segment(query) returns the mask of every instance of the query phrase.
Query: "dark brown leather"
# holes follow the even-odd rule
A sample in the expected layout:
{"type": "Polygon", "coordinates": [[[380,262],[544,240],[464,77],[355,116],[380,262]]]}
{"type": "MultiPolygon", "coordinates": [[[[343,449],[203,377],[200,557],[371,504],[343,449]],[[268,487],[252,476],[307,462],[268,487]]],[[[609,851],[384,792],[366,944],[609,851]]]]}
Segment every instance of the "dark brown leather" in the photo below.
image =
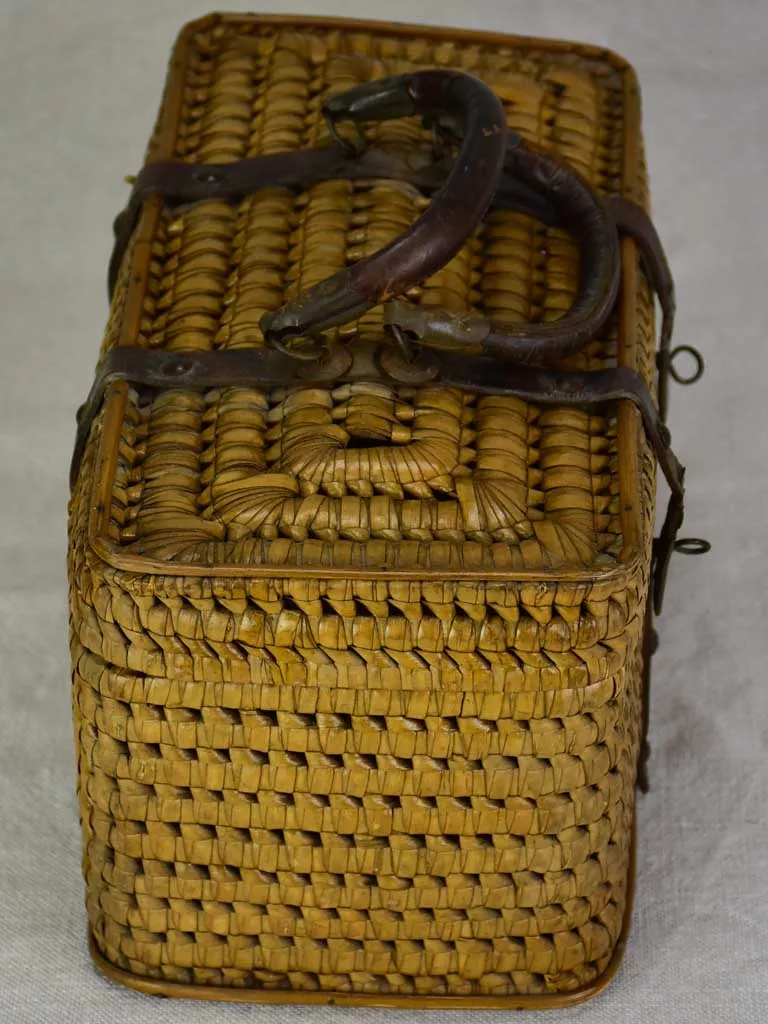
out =
{"type": "Polygon", "coordinates": [[[137,177],[127,206],[114,222],[115,242],[108,277],[109,295],[113,292],[119,266],[138,220],[144,200],[159,194],[167,203],[177,205],[215,198],[236,200],[267,186],[307,187],[316,182],[341,178],[353,180],[379,177],[410,181],[430,191],[440,187],[450,169],[449,163],[436,165],[429,150],[417,150],[406,158],[371,147],[355,157],[339,143],[327,147],[267,154],[225,164],[184,163],[180,161],[157,161],[144,166],[137,177]]]}
{"type": "MultiPolygon", "coordinates": [[[[325,360],[302,364],[286,354],[267,348],[222,349],[209,351],[160,351],[136,347],[117,347],[108,351],[100,364],[92,389],[78,413],[78,430],[84,441],[102,401],[105,388],[120,379],[150,390],[204,390],[232,386],[263,388],[290,386],[315,386],[322,382],[368,379],[376,374],[364,357],[353,367],[354,350],[332,349],[325,360]]],[[[671,488],[675,491],[683,470],[669,451],[669,433],[660,418],[645,381],[634,371],[624,367],[577,373],[510,365],[502,366],[487,358],[478,359],[451,352],[429,352],[429,380],[486,394],[507,395],[545,405],[583,405],[609,403],[625,398],[631,400],[640,413],[647,434],[671,488]]],[[[377,374],[402,384],[401,376],[384,372],[377,374]]],[[[79,459],[73,458],[74,477],[79,459]]]]}
{"type": "Polygon", "coordinates": [[[614,309],[619,287],[620,259],[617,227],[608,207],[578,173],[550,155],[520,148],[508,150],[505,169],[509,174],[549,200],[556,212],[557,222],[568,230],[580,243],[581,259],[579,292],[569,312],[556,322],[518,325],[502,328],[492,328],[482,344],[482,353],[518,363],[536,361],[547,362],[578,350],[600,333],[614,309]]]}
{"type": "Polygon", "coordinates": [[[436,191],[429,206],[405,233],[377,252],[345,268],[301,294],[297,299],[261,317],[261,326],[267,341],[273,344],[318,332],[354,319],[392,295],[401,294],[442,268],[459,250],[484,217],[496,191],[507,148],[506,116],[501,102],[488,87],[473,77],[460,72],[433,70],[368,84],[351,91],[352,100],[346,105],[344,93],[331,99],[333,112],[366,121],[382,110],[385,116],[408,113],[426,117],[449,116],[460,125],[461,148],[443,185],[436,191]],[[378,108],[374,102],[377,92],[384,100],[378,108]]]}
{"type": "MultiPolygon", "coordinates": [[[[113,291],[117,272],[131,235],[136,226],[143,201],[153,195],[160,195],[169,205],[185,204],[212,198],[236,200],[267,186],[308,187],[317,182],[335,179],[354,180],[380,178],[405,181],[428,193],[439,189],[449,174],[454,162],[452,157],[436,160],[431,150],[421,147],[405,154],[371,146],[359,154],[353,154],[339,143],[327,147],[267,154],[225,164],[186,163],[173,160],[145,164],[136,178],[128,205],[115,220],[115,245],[109,273],[109,294],[113,291]]],[[[547,199],[505,173],[491,205],[529,214],[548,224],[557,224],[557,214],[547,199]]]]}
{"type": "MultiPolygon", "coordinates": [[[[660,353],[668,352],[673,329],[676,306],[674,282],[663,245],[650,216],[641,206],[621,195],[614,194],[601,198],[608,208],[619,233],[631,237],[638,246],[645,271],[662,308],[662,325],[660,333],[660,353]]],[[[544,193],[539,193],[514,177],[506,166],[492,207],[525,213],[550,226],[564,227],[565,223],[551,199],[544,193]]],[[[666,418],[666,398],[667,372],[659,383],[659,404],[666,418]]]]}
{"type": "MultiPolygon", "coordinates": [[[[339,348],[330,350],[325,361],[300,364],[288,354],[269,349],[226,349],[202,352],[166,352],[133,347],[118,347],[106,352],[87,400],[78,412],[77,436],[70,469],[70,486],[74,486],[93,420],[99,410],[107,385],[122,380],[147,390],[201,390],[231,386],[265,388],[280,386],[311,386],[332,381],[388,378],[398,384],[403,377],[388,373],[380,354],[354,349],[354,354],[339,348]]],[[[669,432],[662,422],[646,383],[636,372],[626,367],[579,373],[552,371],[521,366],[501,365],[488,358],[474,358],[450,352],[429,352],[429,381],[481,393],[511,396],[544,405],[580,405],[605,404],[628,398],[639,411],[646,433],[672,493],[661,533],[654,546],[654,609],[660,611],[668,564],[683,516],[684,470],[671,450],[669,432]]]]}
{"type": "MultiPolygon", "coordinates": [[[[616,273],[608,271],[608,252],[614,248],[614,232],[609,233],[607,249],[605,216],[594,209],[594,203],[603,202],[617,230],[634,237],[663,310],[660,362],[668,351],[675,309],[674,286],[664,251],[651,220],[642,208],[619,195],[594,200],[577,175],[549,157],[519,148],[513,162],[508,155],[492,206],[526,213],[549,225],[569,228],[578,240],[583,252],[581,290],[570,313],[562,320],[522,331],[523,341],[513,335],[511,345],[529,344],[529,358],[545,359],[562,353],[561,339],[578,346],[577,338],[597,334],[615,297],[616,273]],[[542,167],[553,160],[552,172],[561,176],[556,195],[542,183],[542,167]]],[[[428,192],[438,189],[454,163],[451,158],[435,162],[430,151],[421,148],[404,156],[373,147],[354,157],[341,144],[321,149],[311,149],[267,155],[221,165],[187,164],[170,160],[146,165],[138,176],[129,205],[115,222],[116,242],[110,269],[111,288],[144,199],[159,194],[168,202],[185,203],[213,197],[235,199],[268,185],[307,186],[315,182],[340,177],[352,180],[380,177],[406,181],[428,192]]],[[[438,324],[439,311],[430,310],[430,331],[443,337],[454,330],[447,315],[438,324]]],[[[660,363],[660,406],[665,412],[668,374],[660,363]]],[[[488,322],[481,336],[500,336],[502,349],[511,333],[507,330],[495,332],[488,322]]],[[[415,306],[407,319],[423,316],[415,306]]]]}
{"type": "MultiPolygon", "coordinates": [[[[601,331],[615,304],[619,277],[618,229],[632,235],[637,241],[664,312],[660,358],[662,410],[666,405],[668,351],[674,312],[674,288],[660,240],[644,210],[619,195],[601,200],[579,174],[551,155],[527,149],[516,134],[507,130],[503,108],[490,90],[477,79],[456,71],[426,71],[366,83],[328,98],[324,109],[335,133],[336,120],[366,121],[419,113],[443,134],[461,142],[459,159],[434,162],[423,150],[404,157],[377,150],[351,149],[349,144],[268,155],[221,165],[189,164],[170,160],[147,165],[138,176],[128,207],[115,222],[116,243],[110,268],[110,289],[144,199],[156,193],[177,204],[209,198],[235,198],[269,185],[306,185],[331,178],[388,177],[406,180],[436,194],[432,205],[404,235],[375,255],[357,263],[315,286],[284,308],[264,315],[262,326],[271,342],[345,322],[390,295],[398,295],[440,268],[472,232],[490,203],[531,213],[547,223],[567,227],[582,249],[580,290],[570,312],[553,324],[532,324],[500,329],[489,322],[476,350],[518,362],[546,362],[576,350],[601,331]],[[498,167],[500,149],[504,150],[503,172],[498,167]]],[[[447,344],[453,326],[452,319],[433,310],[417,339],[423,344],[447,344]]]]}
{"type": "Polygon", "coordinates": [[[670,346],[676,309],[676,298],[673,278],[662,243],[652,220],[640,206],[621,196],[615,195],[606,200],[613,214],[619,230],[633,238],[639,248],[642,261],[662,308],[662,322],[657,363],[659,371],[658,380],[658,403],[662,418],[666,421],[668,402],[668,388],[670,372],[670,346]]]}

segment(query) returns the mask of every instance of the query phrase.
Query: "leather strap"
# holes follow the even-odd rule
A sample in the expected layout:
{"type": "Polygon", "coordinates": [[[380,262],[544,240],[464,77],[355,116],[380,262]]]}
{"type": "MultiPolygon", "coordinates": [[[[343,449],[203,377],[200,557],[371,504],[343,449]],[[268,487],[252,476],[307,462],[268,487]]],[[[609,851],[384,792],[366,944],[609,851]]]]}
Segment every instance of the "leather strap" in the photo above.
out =
{"type": "Polygon", "coordinates": [[[282,342],[291,337],[314,333],[355,318],[390,294],[401,293],[438,270],[453,257],[483,218],[495,194],[510,138],[503,107],[493,92],[475,77],[456,71],[426,71],[368,83],[329,98],[325,114],[331,119],[377,120],[394,116],[448,117],[461,127],[462,143],[457,159],[430,168],[431,158],[419,153],[401,160],[380,150],[352,152],[344,144],[259,157],[223,165],[187,164],[171,160],[145,166],[137,180],[127,207],[114,222],[115,246],[109,268],[109,291],[113,291],[119,267],[146,197],[159,194],[176,203],[215,198],[237,198],[267,186],[297,186],[334,178],[387,177],[409,180],[414,174],[427,190],[436,192],[430,205],[406,233],[373,256],[359,261],[308,290],[293,303],[265,315],[262,327],[270,340],[282,342]]]}
{"type": "Polygon", "coordinates": [[[478,79],[460,72],[432,70],[371,82],[329,99],[325,113],[334,120],[347,119],[356,122],[418,114],[428,118],[450,117],[457,125],[462,145],[444,183],[433,196],[430,205],[405,233],[374,254],[360,260],[320,282],[278,310],[265,313],[260,322],[266,341],[275,345],[349,322],[394,294],[401,294],[439,270],[454,256],[483,219],[497,189],[509,140],[504,109],[496,95],[478,79]]]}
{"type": "MultiPolygon", "coordinates": [[[[675,309],[674,286],[666,257],[654,225],[643,209],[621,195],[597,199],[576,174],[550,158],[519,147],[515,156],[519,178],[513,172],[508,155],[491,208],[512,209],[532,216],[550,226],[569,227],[578,237],[584,251],[581,292],[567,317],[552,324],[533,325],[534,331],[522,329],[523,338],[528,337],[529,357],[540,357],[545,350],[554,355],[564,337],[568,345],[574,324],[587,339],[598,332],[615,297],[616,271],[608,268],[607,252],[617,256],[613,229],[609,234],[608,248],[601,254],[601,233],[589,231],[589,210],[600,202],[608,212],[590,211],[606,230],[605,217],[621,232],[634,238],[663,310],[660,355],[660,406],[665,413],[668,375],[664,353],[668,353],[675,309]],[[562,173],[568,182],[567,195],[582,197],[577,212],[562,190],[558,203],[534,174],[535,165],[541,170],[552,160],[551,174],[562,173]]],[[[191,164],[167,160],[146,165],[137,177],[129,204],[115,220],[115,245],[110,263],[109,286],[111,295],[120,265],[145,199],[160,194],[168,203],[183,204],[210,198],[236,199],[268,186],[307,187],[319,181],[341,178],[352,180],[379,178],[404,181],[427,192],[438,190],[454,164],[453,159],[434,160],[430,150],[418,149],[405,155],[371,147],[355,155],[339,143],[330,147],[272,154],[221,165],[191,164]]],[[[419,307],[412,306],[409,311],[395,307],[386,317],[417,336],[422,330],[432,343],[464,347],[479,337],[500,336],[503,349],[510,332],[494,329],[491,323],[476,317],[472,340],[456,334],[451,316],[428,310],[429,322],[424,325],[419,307]]]]}
{"type": "MultiPolygon", "coordinates": [[[[251,348],[198,352],[165,352],[133,347],[119,347],[108,350],[101,363],[87,400],[78,412],[76,441],[70,471],[70,487],[74,487],[92,423],[102,403],[106,387],[121,380],[146,390],[206,390],[223,387],[315,386],[320,383],[387,379],[402,385],[406,367],[386,363],[382,356],[392,351],[386,346],[377,349],[331,350],[324,361],[303,364],[297,373],[296,359],[276,350],[251,348]]],[[[600,405],[628,398],[638,410],[646,433],[672,493],[661,533],[654,546],[654,609],[660,612],[668,564],[683,517],[684,499],[684,470],[671,449],[669,431],[663,423],[644,380],[634,371],[625,367],[579,373],[549,371],[530,367],[500,366],[492,359],[478,359],[451,352],[430,352],[428,370],[429,382],[485,394],[506,395],[543,405],[600,405]]]]}
{"type": "MultiPolygon", "coordinates": [[[[481,81],[458,71],[419,72],[366,83],[328,98],[323,109],[338,143],[331,147],[274,154],[218,165],[164,161],[145,166],[137,179],[129,204],[115,222],[116,242],[109,273],[110,293],[144,198],[159,194],[169,202],[184,203],[209,198],[236,198],[270,185],[301,186],[333,178],[388,177],[408,181],[435,194],[430,207],[405,234],[380,251],[323,281],[280,310],[265,313],[261,323],[266,337],[274,345],[348,321],[387,297],[400,294],[439,269],[456,251],[482,218],[490,204],[523,210],[548,223],[566,227],[580,243],[582,251],[580,290],[570,312],[554,323],[500,328],[488,321],[474,320],[472,351],[521,362],[547,361],[577,350],[603,328],[615,304],[619,279],[618,230],[629,232],[638,242],[664,310],[660,358],[662,411],[666,408],[667,357],[674,310],[674,287],[661,243],[644,210],[620,196],[601,199],[578,173],[551,155],[531,150],[506,125],[504,110],[495,95],[481,81]],[[365,140],[353,148],[337,134],[338,120],[358,122],[417,114],[462,146],[456,160],[433,161],[420,149],[405,157],[366,148],[365,140]]],[[[468,340],[450,315],[431,310],[427,320],[396,306],[389,321],[425,345],[464,347],[468,340]]]]}

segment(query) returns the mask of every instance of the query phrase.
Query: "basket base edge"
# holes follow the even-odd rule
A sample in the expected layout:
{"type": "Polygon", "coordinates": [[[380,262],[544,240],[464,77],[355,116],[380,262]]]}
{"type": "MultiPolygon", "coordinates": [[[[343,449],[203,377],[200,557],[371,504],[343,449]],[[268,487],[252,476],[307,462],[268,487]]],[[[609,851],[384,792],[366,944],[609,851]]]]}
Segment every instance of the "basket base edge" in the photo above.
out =
{"type": "Polygon", "coordinates": [[[600,975],[590,983],[570,992],[503,996],[485,995],[410,995],[289,990],[285,989],[271,990],[188,984],[141,976],[115,966],[99,951],[92,930],[87,931],[89,951],[97,970],[108,979],[151,996],[243,1003],[321,1005],[399,1009],[478,1009],[533,1010],[561,1009],[587,1001],[602,992],[614,978],[622,961],[628,940],[633,906],[636,866],[636,827],[633,821],[626,905],[620,935],[609,963],[600,975]]]}

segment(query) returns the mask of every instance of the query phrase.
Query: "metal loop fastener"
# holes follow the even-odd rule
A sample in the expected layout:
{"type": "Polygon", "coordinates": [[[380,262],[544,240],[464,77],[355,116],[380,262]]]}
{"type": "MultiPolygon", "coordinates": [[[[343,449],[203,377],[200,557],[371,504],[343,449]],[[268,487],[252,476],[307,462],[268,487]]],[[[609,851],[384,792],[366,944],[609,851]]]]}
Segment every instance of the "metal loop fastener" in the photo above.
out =
{"type": "Polygon", "coordinates": [[[353,127],[355,137],[350,137],[341,133],[338,127],[339,118],[332,115],[326,110],[324,114],[327,129],[332,139],[345,150],[350,157],[360,157],[368,145],[368,141],[363,131],[357,123],[352,121],[344,121],[353,127]]]}
{"type": "Polygon", "coordinates": [[[385,321],[385,326],[395,341],[402,358],[411,363],[415,359],[417,352],[412,340],[408,336],[407,332],[399,324],[387,324],[385,321]]]}
{"type": "Polygon", "coordinates": [[[709,541],[701,538],[689,537],[691,538],[681,538],[676,540],[674,546],[674,552],[690,555],[699,555],[708,553],[711,549],[711,545],[709,541]]]}
{"type": "Polygon", "coordinates": [[[313,362],[318,361],[326,357],[331,347],[324,335],[318,332],[310,332],[283,340],[274,338],[271,343],[272,347],[283,354],[301,362],[313,362]]]}
{"type": "Polygon", "coordinates": [[[676,347],[669,352],[667,359],[667,365],[669,374],[676,383],[685,386],[691,385],[700,380],[703,375],[705,368],[705,363],[702,355],[694,346],[683,344],[676,347]],[[693,358],[695,365],[692,373],[686,376],[680,373],[675,367],[674,363],[677,357],[682,354],[688,354],[693,358]]]}

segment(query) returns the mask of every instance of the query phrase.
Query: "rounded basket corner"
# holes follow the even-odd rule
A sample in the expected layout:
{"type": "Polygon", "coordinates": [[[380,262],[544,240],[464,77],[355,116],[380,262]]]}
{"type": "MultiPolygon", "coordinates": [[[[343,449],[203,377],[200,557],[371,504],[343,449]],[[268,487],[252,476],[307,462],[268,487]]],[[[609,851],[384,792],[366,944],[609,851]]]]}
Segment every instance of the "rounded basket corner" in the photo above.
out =
{"type": "Polygon", "coordinates": [[[589,983],[571,991],[555,993],[502,996],[419,996],[289,990],[271,990],[239,988],[215,988],[202,985],[186,984],[141,976],[114,965],[99,949],[92,931],[88,929],[88,947],[95,969],[106,979],[149,996],[226,1002],[315,1005],[408,1010],[502,1010],[512,1011],[565,1009],[588,1001],[602,994],[615,978],[623,959],[627,944],[632,911],[632,899],[630,890],[621,933],[608,963],[599,975],[589,983]]]}

